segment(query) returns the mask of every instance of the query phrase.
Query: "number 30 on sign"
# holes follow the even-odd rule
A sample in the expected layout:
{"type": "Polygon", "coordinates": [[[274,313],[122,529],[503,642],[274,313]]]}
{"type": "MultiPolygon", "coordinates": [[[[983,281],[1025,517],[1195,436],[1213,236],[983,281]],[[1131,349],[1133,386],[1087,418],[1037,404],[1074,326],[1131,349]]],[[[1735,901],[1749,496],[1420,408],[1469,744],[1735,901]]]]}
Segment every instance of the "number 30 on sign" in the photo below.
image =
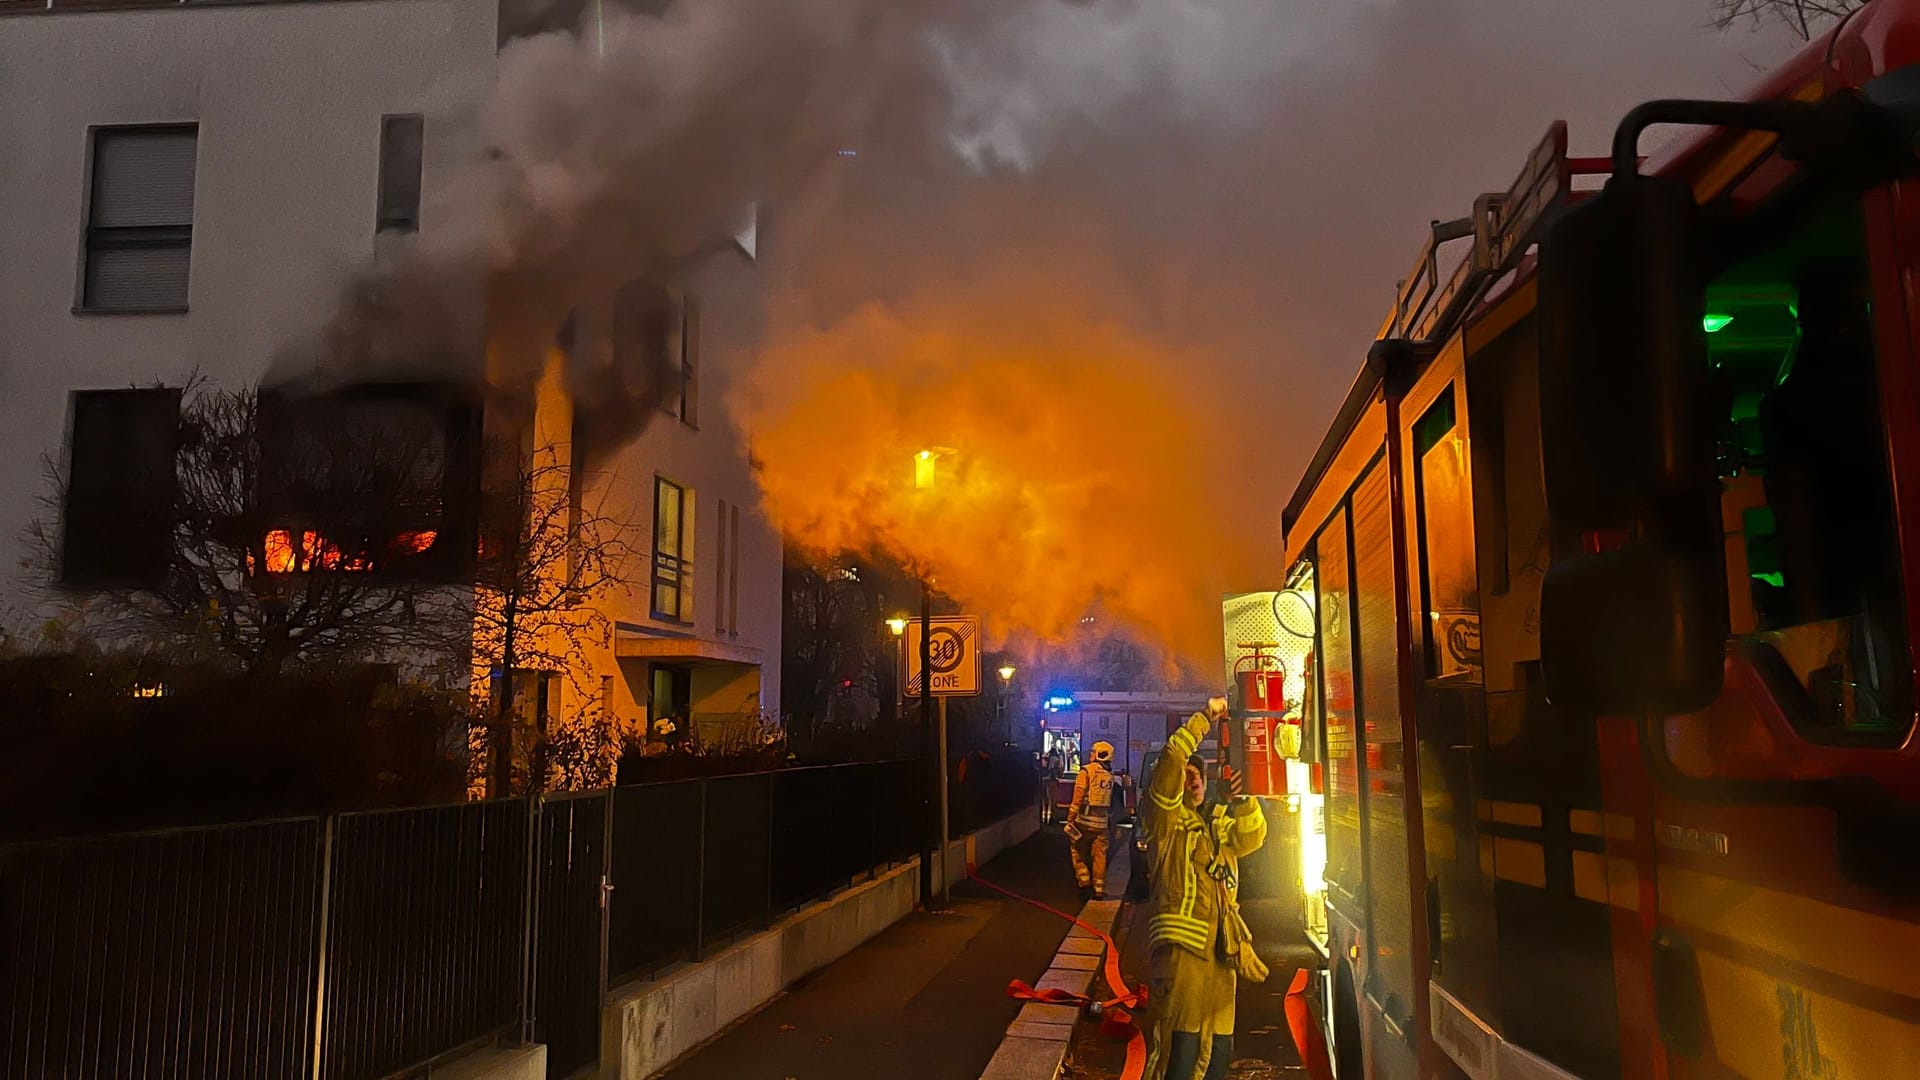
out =
{"type": "MultiPolygon", "coordinates": [[[[972,696],[981,693],[981,667],[979,621],[975,616],[932,618],[927,636],[930,644],[933,696],[972,696]]],[[[922,668],[922,625],[917,619],[908,623],[905,640],[906,666],[905,692],[908,697],[920,697],[924,680],[922,668]]]]}

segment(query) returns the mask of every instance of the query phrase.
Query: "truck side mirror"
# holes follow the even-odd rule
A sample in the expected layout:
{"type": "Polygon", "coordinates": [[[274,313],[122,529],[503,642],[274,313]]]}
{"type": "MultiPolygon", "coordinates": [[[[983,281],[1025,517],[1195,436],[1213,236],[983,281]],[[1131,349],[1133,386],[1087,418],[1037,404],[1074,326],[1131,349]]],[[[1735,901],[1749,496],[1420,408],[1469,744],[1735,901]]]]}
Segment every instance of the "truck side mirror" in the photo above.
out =
{"type": "Polygon", "coordinates": [[[1728,621],[1709,363],[1702,318],[1708,274],[1700,212],[1684,182],[1617,172],[1604,191],[1562,212],[1539,245],[1539,303],[1542,460],[1549,512],[1560,537],[1541,598],[1541,658],[1548,699],[1557,705],[1593,712],[1686,711],[1706,706],[1719,692],[1728,621]]]}

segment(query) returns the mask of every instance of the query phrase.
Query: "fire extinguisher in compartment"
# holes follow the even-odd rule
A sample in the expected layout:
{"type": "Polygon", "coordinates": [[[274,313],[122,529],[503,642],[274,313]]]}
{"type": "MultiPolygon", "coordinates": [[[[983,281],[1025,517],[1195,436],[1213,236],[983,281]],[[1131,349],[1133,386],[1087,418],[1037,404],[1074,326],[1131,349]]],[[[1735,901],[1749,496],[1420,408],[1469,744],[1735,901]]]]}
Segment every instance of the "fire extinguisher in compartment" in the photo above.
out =
{"type": "Polygon", "coordinates": [[[1246,778],[1247,792],[1252,795],[1273,796],[1286,794],[1285,743],[1292,742],[1294,756],[1298,754],[1298,731],[1290,731],[1284,717],[1287,710],[1284,666],[1274,654],[1276,643],[1255,642],[1239,644],[1243,654],[1236,663],[1234,672],[1242,732],[1242,761],[1240,767],[1246,778]]]}

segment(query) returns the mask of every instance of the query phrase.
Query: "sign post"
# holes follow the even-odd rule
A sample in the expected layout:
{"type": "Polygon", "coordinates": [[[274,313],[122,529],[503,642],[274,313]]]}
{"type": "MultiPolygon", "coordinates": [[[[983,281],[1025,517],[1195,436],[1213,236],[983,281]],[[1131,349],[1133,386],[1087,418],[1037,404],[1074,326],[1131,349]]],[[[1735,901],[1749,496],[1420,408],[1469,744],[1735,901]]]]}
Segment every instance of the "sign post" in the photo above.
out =
{"type": "MultiPolygon", "coordinates": [[[[938,699],[938,721],[934,755],[937,780],[933,787],[937,801],[937,832],[941,862],[939,878],[927,896],[938,896],[938,906],[945,906],[947,887],[946,858],[950,843],[949,797],[947,780],[948,734],[947,698],[955,696],[973,696],[981,693],[981,664],[979,618],[971,616],[933,618],[924,603],[921,621],[908,625],[906,696],[921,698],[923,733],[934,727],[927,712],[938,699]]],[[[930,860],[923,860],[923,884],[928,880],[930,860]]]]}

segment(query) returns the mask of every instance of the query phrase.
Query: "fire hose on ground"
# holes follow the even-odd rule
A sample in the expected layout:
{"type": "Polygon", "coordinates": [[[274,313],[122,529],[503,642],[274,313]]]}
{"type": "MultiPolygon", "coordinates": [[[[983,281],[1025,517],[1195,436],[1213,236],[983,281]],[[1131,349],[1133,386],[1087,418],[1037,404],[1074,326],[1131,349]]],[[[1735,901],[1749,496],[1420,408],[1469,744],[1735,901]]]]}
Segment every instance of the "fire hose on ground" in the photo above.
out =
{"type": "MultiPolygon", "coordinates": [[[[970,860],[965,870],[969,879],[990,890],[1053,915],[1083,929],[1104,943],[1102,972],[1112,997],[1103,999],[1058,988],[1038,989],[1018,978],[1009,981],[1006,994],[1017,1000],[1072,1006],[1099,1021],[1102,1036],[1126,1041],[1126,1056],[1121,1080],[1139,1080],[1144,1074],[1147,1058],[1145,1038],[1132,1013],[1146,1004],[1149,991],[1144,984],[1128,990],[1121,970],[1119,950],[1110,933],[1073,915],[984,879],[970,860]]],[[[1312,1080],[1333,1080],[1329,1056],[1311,1016],[1307,999],[1309,972],[1299,968],[1286,993],[1285,1013],[1292,1038],[1312,1080]]]]}
{"type": "Polygon", "coordinates": [[[1126,1041],[1126,1061],[1122,1074],[1123,1080],[1140,1080],[1144,1073],[1147,1055],[1144,1035],[1131,1014],[1148,1000],[1145,984],[1128,990],[1121,971],[1118,947],[1108,932],[1077,917],[993,883],[979,876],[976,868],[970,861],[966,871],[969,879],[990,890],[1063,919],[1095,936],[1104,944],[1103,974],[1112,997],[1103,999],[1058,988],[1037,989],[1020,979],[1010,980],[1007,989],[1008,995],[1018,1000],[1069,1005],[1099,1019],[1101,1035],[1126,1041]]]}

